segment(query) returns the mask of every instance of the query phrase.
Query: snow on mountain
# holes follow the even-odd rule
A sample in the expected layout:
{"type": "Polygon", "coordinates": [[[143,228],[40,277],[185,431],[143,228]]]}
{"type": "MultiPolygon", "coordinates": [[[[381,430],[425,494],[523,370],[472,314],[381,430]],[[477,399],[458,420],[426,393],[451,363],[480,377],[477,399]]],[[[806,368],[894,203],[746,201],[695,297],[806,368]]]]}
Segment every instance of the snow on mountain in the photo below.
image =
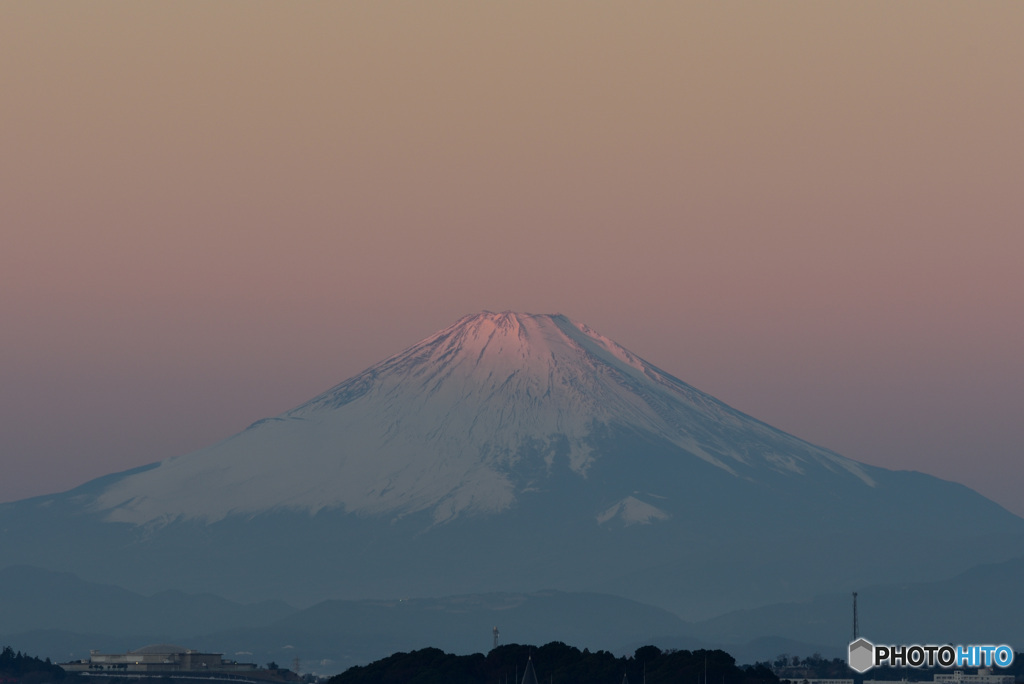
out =
{"type": "Polygon", "coordinates": [[[628,496],[600,513],[596,518],[599,524],[604,524],[612,520],[617,520],[626,526],[637,524],[649,524],[654,521],[666,520],[671,517],[668,513],[633,496],[628,496]]]}
{"type": "MultiPolygon", "coordinates": [[[[467,317],[278,417],[264,420],[220,443],[124,476],[103,491],[92,505],[110,521],[158,525],[180,519],[214,522],[230,516],[285,509],[313,512],[333,508],[364,516],[401,516],[428,510],[437,524],[465,515],[497,513],[514,506],[523,493],[544,485],[545,477],[561,466],[584,480],[598,457],[596,435],[609,428],[624,429],[665,441],[737,478],[756,479],[768,473],[792,478],[818,471],[873,487],[875,482],[862,465],[786,434],[739,412],[660,370],[587,326],[562,316],[485,312],[467,317]]],[[[616,518],[627,524],[662,520],[669,514],[630,495],[594,516],[599,523],[616,518]]]]}
{"type": "Polygon", "coordinates": [[[68,573],[148,594],[169,589],[251,601],[275,598],[306,605],[331,598],[368,599],[547,589],[607,593],[667,608],[689,619],[876,584],[940,579],[978,564],[1017,556],[1024,540],[1024,521],[964,487],[919,473],[893,471],[858,463],[767,426],[674,378],[587,327],[560,316],[485,312],[465,318],[285,414],[261,421],[220,444],[134,470],[105,476],[64,493],[0,505],[0,568],[15,562],[68,573]]]}

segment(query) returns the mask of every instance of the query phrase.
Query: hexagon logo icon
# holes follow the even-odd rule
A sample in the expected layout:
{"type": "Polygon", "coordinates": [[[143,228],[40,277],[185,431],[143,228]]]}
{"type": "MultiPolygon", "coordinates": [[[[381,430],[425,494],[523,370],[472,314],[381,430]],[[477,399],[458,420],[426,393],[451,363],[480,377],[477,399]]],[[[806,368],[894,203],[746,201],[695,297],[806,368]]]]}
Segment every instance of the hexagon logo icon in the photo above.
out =
{"type": "Polygon", "coordinates": [[[849,667],[858,673],[863,673],[873,667],[874,653],[874,645],[862,637],[849,644],[849,654],[848,661],[849,667]]]}

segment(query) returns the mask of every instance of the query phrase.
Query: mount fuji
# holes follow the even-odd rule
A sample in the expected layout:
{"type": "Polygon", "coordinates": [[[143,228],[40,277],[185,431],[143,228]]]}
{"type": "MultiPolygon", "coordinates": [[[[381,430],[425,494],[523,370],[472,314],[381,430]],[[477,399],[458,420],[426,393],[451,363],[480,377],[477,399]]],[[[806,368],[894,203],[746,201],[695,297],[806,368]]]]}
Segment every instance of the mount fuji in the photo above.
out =
{"type": "Polygon", "coordinates": [[[682,382],[591,329],[562,316],[486,312],[470,315],[280,416],[258,421],[236,436],[195,452],[99,479],[68,492],[0,505],[0,565],[29,564],[147,592],[169,589],[212,592],[238,600],[277,598],[306,603],[332,598],[386,598],[547,589],[604,592],[654,604],[691,619],[875,583],[942,579],[981,563],[1020,555],[1024,521],[965,487],[919,473],[891,471],[857,462],[773,428],[682,382]]]}

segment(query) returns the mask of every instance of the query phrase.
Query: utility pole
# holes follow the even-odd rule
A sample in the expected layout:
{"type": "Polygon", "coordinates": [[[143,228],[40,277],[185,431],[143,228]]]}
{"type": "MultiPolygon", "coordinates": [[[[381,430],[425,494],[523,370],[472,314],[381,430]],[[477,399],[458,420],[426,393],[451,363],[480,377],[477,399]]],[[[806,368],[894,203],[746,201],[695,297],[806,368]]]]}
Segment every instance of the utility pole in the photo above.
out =
{"type": "Polygon", "coordinates": [[[858,611],[857,604],[857,599],[858,593],[853,591],[852,595],[853,599],[853,630],[852,641],[856,641],[859,636],[858,611]]]}

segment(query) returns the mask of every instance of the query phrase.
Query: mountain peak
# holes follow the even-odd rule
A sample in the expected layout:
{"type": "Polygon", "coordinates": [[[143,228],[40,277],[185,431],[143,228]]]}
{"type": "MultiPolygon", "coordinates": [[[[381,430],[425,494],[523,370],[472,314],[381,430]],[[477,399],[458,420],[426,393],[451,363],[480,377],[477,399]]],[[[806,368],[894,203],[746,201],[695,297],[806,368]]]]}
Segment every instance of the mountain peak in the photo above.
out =
{"type": "MultiPolygon", "coordinates": [[[[487,311],[469,315],[281,416],[259,422],[238,435],[212,447],[161,462],[157,467],[129,474],[110,486],[96,501],[96,509],[108,512],[108,519],[141,524],[189,517],[214,521],[236,514],[251,514],[273,509],[339,509],[361,515],[403,516],[429,510],[436,524],[464,515],[495,514],[515,506],[526,492],[545,488],[559,472],[585,482],[595,462],[612,457],[605,445],[609,434],[630,434],[674,449],[678,459],[700,461],[734,477],[799,476],[822,472],[874,485],[862,465],[809,444],[752,419],[662,371],[592,329],[562,316],[487,311]]],[[[629,493],[609,492],[605,507],[629,493]]],[[[655,468],[648,475],[653,485],[663,485],[655,468]]]]}
{"type": "Polygon", "coordinates": [[[559,314],[473,313],[301,405],[205,449],[97,480],[64,494],[0,505],[0,547],[23,563],[114,578],[147,594],[166,589],[224,593],[244,601],[273,597],[301,601],[552,588],[608,592],[663,605],[695,617],[782,600],[806,599],[839,586],[868,586],[882,578],[941,577],[980,560],[999,560],[1023,537],[1024,522],[966,488],[917,473],[893,472],[857,463],[768,426],[675,378],[588,327],[559,314]],[[947,538],[965,540],[964,554],[948,554],[947,538]]]}
{"type": "MultiPolygon", "coordinates": [[[[511,363],[518,372],[544,372],[559,360],[580,362],[585,357],[612,365],[624,365],[642,373],[654,368],[617,344],[585,325],[574,322],[562,314],[538,314],[507,312],[496,313],[485,311],[462,317],[453,324],[367,371],[392,371],[406,364],[422,365],[427,358],[440,365],[451,365],[454,356],[475,366],[496,363],[511,363]]],[[[488,375],[496,370],[488,367],[488,375]]]]}

